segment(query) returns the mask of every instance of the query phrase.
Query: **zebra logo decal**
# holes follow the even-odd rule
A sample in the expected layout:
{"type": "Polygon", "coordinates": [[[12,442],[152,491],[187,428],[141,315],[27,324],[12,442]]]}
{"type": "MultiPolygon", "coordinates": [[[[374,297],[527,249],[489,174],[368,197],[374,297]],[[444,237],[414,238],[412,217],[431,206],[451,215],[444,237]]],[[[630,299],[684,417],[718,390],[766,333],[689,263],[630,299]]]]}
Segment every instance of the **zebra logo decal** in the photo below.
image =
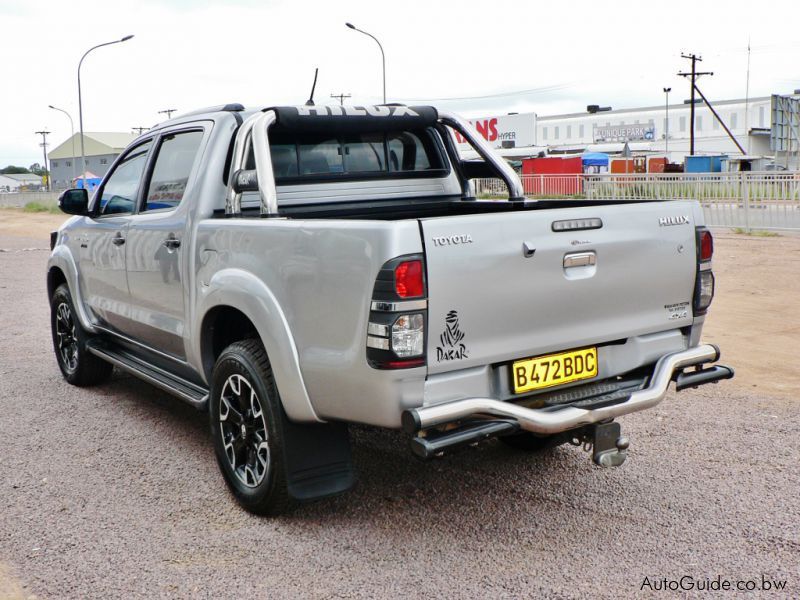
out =
{"type": "Polygon", "coordinates": [[[467,348],[463,342],[466,334],[460,329],[458,313],[455,309],[448,312],[445,321],[445,330],[440,336],[440,346],[437,347],[437,358],[438,362],[456,360],[460,360],[468,358],[467,348]]]}

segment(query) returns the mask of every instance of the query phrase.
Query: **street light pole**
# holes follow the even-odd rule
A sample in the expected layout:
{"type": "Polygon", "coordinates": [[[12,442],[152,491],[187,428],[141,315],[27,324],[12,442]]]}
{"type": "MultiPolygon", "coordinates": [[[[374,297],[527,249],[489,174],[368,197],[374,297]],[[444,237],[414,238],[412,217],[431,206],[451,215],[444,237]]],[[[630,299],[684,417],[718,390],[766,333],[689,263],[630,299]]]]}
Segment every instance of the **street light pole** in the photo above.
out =
{"type": "Polygon", "coordinates": [[[372,38],[378,45],[380,49],[382,57],[383,73],[383,103],[386,104],[386,75],[385,56],[384,51],[382,46],[376,37],[371,34],[356,27],[352,24],[348,22],[346,25],[349,28],[360,32],[372,38]]]}
{"type": "Polygon", "coordinates": [[[74,124],[73,120],[71,116],[66,110],[58,108],[52,105],[48,105],[50,109],[56,110],[65,114],[69,119],[71,127],[72,162],[73,182],[76,178],[76,158],[75,151],[74,128],[74,124]]]}
{"type": "Polygon", "coordinates": [[[96,45],[85,52],[79,62],[78,71],[78,89],[79,111],[79,120],[81,143],[81,164],[82,170],[81,174],[82,188],[86,188],[85,176],[86,170],[83,123],[82,116],[82,104],[81,85],[80,72],[83,61],[89,53],[98,48],[127,41],[134,37],[133,35],[127,35],[121,39],[96,45]]]}
{"type": "Polygon", "coordinates": [[[671,87],[664,87],[663,90],[666,96],[665,105],[665,153],[669,162],[668,151],[669,129],[669,123],[668,102],[669,92],[671,91],[671,87]]]}

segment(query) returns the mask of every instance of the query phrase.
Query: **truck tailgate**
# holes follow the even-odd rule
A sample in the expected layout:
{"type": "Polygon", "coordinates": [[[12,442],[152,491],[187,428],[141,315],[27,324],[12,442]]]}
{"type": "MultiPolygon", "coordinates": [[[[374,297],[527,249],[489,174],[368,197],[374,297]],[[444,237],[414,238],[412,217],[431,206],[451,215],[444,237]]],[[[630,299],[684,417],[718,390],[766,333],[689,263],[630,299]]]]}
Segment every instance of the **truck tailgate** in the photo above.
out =
{"type": "Polygon", "coordinates": [[[692,324],[692,300],[696,270],[694,202],[676,201],[609,205],[573,208],[516,211],[496,214],[431,218],[420,221],[425,247],[429,296],[428,369],[432,374],[556,352],[684,326],[692,324]],[[573,225],[589,225],[587,219],[600,219],[602,227],[554,231],[554,222],[571,221],[573,225]]]}

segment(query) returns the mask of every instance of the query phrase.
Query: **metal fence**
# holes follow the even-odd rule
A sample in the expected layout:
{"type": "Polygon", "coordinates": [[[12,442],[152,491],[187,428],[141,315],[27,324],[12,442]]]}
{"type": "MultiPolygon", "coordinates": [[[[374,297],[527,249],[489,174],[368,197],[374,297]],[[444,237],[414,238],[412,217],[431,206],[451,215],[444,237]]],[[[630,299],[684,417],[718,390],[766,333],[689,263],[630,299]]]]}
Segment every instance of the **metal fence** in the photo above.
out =
{"type": "MultiPolygon", "coordinates": [[[[703,207],[708,225],[746,229],[783,229],[800,230],[800,172],[742,172],[744,173],[610,174],[525,175],[521,177],[526,196],[536,199],[547,198],[579,198],[593,200],[652,200],[697,199],[703,207]]],[[[507,189],[500,179],[475,179],[475,193],[482,198],[507,198],[507,189]]]]}
{"type": "Polygon", "coordinates": [[[27,204],[33,202],[48,205],[53,205],[56,203],[59,193],[55,192],[22,192],[18,193],[4,193],[0,194],[0,208],[22,208],[27,204]]]}

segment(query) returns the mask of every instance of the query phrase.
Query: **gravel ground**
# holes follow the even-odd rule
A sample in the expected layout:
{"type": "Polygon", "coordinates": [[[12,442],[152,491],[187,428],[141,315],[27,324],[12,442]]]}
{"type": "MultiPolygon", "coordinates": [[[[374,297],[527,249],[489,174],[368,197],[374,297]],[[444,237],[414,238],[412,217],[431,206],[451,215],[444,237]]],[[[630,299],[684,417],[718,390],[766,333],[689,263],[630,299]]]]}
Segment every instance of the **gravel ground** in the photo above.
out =
{"type": "Polygon", "coordinates": [[[614,598],[639,596],[645,576],[652,582],[683,577],[741,580],[788,579],[786,591],[763,593],[764,597],[800,597],[800,423],[796,399],[765,396],[730,381],[673,396],[653,410],[623,418],[623,431],[633,440],[628,462],[620,469],[598,470],[580,448],[561,447],[536,456],[515,453],[494,441],[429,464],[411,458],[401,433],[354,429],[354,458],[361,478],[352,493],[302,508],[290,516],[272,520],[254,517],[239,509],[227,492],[215,463],[205,417],[169,396],[126,375],[116,374],[110,383],[90,390],[71,387],[62,380],[52,354],[44,285],[45,250],[40,239],[0,237],[0,320],[0,589],[0,596],[53,598],[254,597],[573,597],[614,598]]]}

